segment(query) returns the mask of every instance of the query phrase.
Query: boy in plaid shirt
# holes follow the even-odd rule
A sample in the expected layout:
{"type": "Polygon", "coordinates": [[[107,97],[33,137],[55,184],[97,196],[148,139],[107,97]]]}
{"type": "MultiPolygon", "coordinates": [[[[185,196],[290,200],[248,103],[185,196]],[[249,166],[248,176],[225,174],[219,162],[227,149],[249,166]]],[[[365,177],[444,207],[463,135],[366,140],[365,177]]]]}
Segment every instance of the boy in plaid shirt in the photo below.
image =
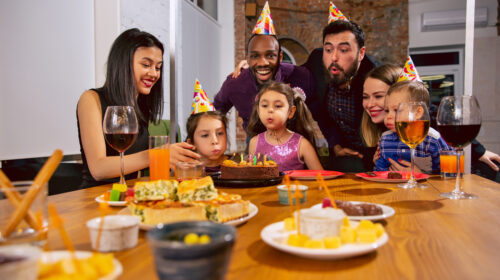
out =
{"type": "MultiPolygon", "coordinates": [[[[375,164],[375,171],[382,171],[388,170],[392,164],[391,160],[401,163],[401,159],[410,162],[411,158],[410,148],[400,140],[396,132],[395,121],[396,112],[399,104],[405,102],[423,102],[429,107],[429,93],[422,83],[417,81],[403,81],[395,84],[389,88],[385,101],[385,109],[386,115],[384,120],[384,124],[389,130],[382,134],[379,144],[380,151],[380,155],[375,164]]],[[[441,137],[438,131],[430,127],[428,134],[422,143],[416,146],[414,162],[416,172],[433,173],[440,173],[440,165],[439,150],[453,150],[441,137]]]]}

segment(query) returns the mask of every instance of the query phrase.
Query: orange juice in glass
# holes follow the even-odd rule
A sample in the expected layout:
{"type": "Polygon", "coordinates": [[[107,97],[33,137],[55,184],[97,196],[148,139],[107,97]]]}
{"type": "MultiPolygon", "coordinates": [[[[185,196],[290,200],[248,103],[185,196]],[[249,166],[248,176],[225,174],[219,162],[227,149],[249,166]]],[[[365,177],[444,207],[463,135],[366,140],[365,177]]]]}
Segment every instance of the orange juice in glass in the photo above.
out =
{"type": "Polygon", "coordinates": [[[169,136],[149,136],[149,156],[150,178],[151,181],[163,179],[168,180],[170,177],[170,159],[169,140],[169,136]]]}
{"type": "MultiPolygon", "coordinates": [[[[455,151],[440,151],[441,178],[456,178],[457,174],[457,156],[455,151]]],[[[460,157],[460,165],[461,177],[463,177],[464,167],[464,156],[463,153],[460,157]]]]}

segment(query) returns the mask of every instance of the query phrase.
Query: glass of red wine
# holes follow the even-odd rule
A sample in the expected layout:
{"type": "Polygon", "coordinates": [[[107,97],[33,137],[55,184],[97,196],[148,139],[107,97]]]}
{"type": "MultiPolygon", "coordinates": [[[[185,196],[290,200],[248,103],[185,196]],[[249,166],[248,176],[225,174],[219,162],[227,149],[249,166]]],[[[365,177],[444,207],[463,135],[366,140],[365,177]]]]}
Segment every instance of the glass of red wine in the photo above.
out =
{"type": "Polygon", "coordinates": [[[410,148],[411,158],[411,176],[408,182],[401,184],[397,186],[405,189],[418,187],[422,188],[426,188],[426,185],[418,183],[414,175],[414,166],[415,150],[418,145],[424,141],[428,133],[430,124],[430,116],[426,104],[423,102],[404,102],[399,104],[398,108],[396,112],[396,117],[395,121],[396,125],[396,130],[400,140],[410,148]]]}
{"type": "Polygon", "coordinates": [[[124,153],[134,142],[137,136],[138,130],[138,123],[135,111],[132,106],[108,106],[105,113],[103,121],[103,130],[106,141],[112,148],[119,152],[121,161],[121,169],[120,184],[126,184],[124,177],[124,153]]]}
{"type": "Polygon", "coordinates": [[[460,156],[463,155],[463,148],[469,144],[478,135],[481,125],[481,114],[479,104],[476,98],[473,96],[458,95],[460,96],[452,96],[444,97],[441,101],[438,109],[437,120],[437,128],[444,140],[450,145],[456,149],[457,159],[457,172],[455,188],[453,191],[439,194],[440,196],[452,199],[473,199],[478,197],[472,194],[466,193],[461,190],[460,179],[460,156]]]}

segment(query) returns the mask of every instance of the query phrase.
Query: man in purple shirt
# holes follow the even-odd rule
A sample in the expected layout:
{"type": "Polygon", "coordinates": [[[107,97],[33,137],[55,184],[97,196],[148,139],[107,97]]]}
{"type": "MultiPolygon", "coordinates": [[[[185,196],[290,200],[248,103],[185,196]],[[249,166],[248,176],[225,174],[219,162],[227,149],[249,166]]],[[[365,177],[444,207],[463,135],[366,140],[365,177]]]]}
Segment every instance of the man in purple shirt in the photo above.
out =
{"type": "Polygon", "coordinates": [[[241,71],[241,73],[236,79],[229,75],[214,99],[213,103],[216,109],[225,114],[234,106],[243,120],[243,126],[246,131],[255,98],[262,85],[272,80],[283,82],[293,87],[299,87],[308,95],[314,91],[314,77],[305,67],[297,66],[285,63],[281,63],[282,55],[281,47],[276,35],[266,35],[254,34],[249,40],[247,46],[247,60],[250,67],[241,71]]]}

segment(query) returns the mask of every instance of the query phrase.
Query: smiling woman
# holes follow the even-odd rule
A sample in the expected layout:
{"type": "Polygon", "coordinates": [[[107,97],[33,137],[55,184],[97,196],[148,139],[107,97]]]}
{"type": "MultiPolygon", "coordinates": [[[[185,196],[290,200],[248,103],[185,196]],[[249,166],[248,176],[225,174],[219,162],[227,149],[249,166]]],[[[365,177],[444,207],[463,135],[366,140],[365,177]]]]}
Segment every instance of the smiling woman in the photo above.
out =
{"type": "MultiPolygon", "coordinates": [[[[90,186],[111,182],[120,174],[120,168],[118,153],[107,144],[103,136],[103,116],[108,106],[121,106],[126,105],[134,107],[139,125],[138,135],[136,141],[126,152],[124,173],[133,178],[137,176],[137,171],[148,167],[149,163],[148,148],[148,122],[158,123],[162,115],[163,101],[162,70],[164,49],[161,42],[151,34],[135,29],[128,29],[116,38],[111,48],[107,64],[106,81],[103,87],[89,90],[83,93],[78,103],[77,114],[79,136],[83,165],[83,187],[90,186]]],[[[188,149],[194,148],[186,143],[179,143],[171,146],[171,165],[180,158],[184,161],[192,161],[200,156],[188,149]]]]}

